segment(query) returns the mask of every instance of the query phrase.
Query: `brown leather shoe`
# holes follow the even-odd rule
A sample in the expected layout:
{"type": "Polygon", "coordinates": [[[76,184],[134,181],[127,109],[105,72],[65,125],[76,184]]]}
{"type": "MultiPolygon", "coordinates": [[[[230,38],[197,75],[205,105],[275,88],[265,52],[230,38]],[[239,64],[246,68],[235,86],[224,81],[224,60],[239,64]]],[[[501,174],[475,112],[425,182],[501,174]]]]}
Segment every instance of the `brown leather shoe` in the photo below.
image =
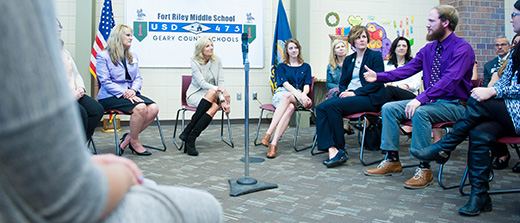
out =
{"type": "Polygon", "coordinates": [[[387,160],[383,160],[376,168],[373,168],[365,170],[365,175],[370,176],[387,176],[398,175],[402,175],[402,166],[400,162],[400,161],[395,162],[391,162],[387,160]]]}
{"type": "Polygon", "coordinates": [[[269,147],[270,140],[271,136],[271,134],[265,133],[260,143],[267,147],[269,147]]]}
{"type": "Polygon", "coordinates": [[[404,187],[408,189],[417,189],[424,188],[432,184],[433,184],[433,176],[431,170],[432,169],[418,168],[417,168],[414,176],[408,180],[404,183],[404,187]]]}
{"type": "Polygon", "coordinates": [[[276,157],[277,145],[272,145],[272,143],[269,147],[269,150],[267,154],[267,158],[271,159],[276,157]]]}

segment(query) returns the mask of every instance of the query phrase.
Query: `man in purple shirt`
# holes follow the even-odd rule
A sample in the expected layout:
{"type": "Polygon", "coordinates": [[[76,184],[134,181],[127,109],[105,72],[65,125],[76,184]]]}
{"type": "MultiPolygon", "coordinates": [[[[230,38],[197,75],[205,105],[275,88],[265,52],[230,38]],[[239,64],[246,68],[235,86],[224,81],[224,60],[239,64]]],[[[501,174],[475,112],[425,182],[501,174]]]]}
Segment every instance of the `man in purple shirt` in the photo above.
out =
{"type": "MultiPolygon", "coordinates": [[[[383,123],[381,149],[387,151],[386,159],[379,164],[377,168],[367,169],[364,174],[371,176],[401,175],[402,169],[398,154],[399,138],[399,122],[412,119],[413,127],[410,150],[420,150],[427,147],[431,144],[431,135],[432,123],[455,121],[461,117],[465,110],[464,105],[470,94],[472,70],[475,59],[474,51],[466,41],[458,37],[453,33],[458,23],[458,12],[454,7],[447,5],[439,5],[430,10],[426,27],[428,28],[427,40],[432,42],[423,47],[407,65],[392,71],[376,73],[368,68],[364,74],[367,81],[372,82],[390,82],[407,78],[423,70],[423,82],[425,90],[414,99],[386,103],[382,108],[382,117],[383,123]]],[[[433,180],[429,162],[421,162],[416,171],[415,176],[405,182],[404,187],[410,189],[423,188],[431,184],[433,180]]]]}

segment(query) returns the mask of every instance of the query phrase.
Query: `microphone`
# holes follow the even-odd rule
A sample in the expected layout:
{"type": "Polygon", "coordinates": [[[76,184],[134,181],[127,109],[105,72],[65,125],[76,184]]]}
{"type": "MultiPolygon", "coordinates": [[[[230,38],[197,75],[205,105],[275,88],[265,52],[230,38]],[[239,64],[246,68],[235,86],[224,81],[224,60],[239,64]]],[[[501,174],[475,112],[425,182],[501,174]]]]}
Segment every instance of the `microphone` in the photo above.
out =
{"type": "Polygon", "coordinates": [[[248,50],[248,33],[242,33],[242,48],[243,58],[243,62],[244,64],[247,58],[248,50]]]}

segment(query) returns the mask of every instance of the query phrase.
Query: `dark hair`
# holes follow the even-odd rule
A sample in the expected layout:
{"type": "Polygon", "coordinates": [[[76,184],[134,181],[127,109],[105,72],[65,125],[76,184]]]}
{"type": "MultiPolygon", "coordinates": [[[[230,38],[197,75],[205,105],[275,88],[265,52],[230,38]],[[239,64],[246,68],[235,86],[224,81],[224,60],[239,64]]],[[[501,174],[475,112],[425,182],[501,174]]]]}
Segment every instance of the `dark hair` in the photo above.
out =
{"type": "Polygon", "coordinates": [[[392,43],[390,50],[390,55],[388,64],[394,65],[397,69],[398,65],[397,56],[395,52],[396,49],[399,42],[400,41],[402,40],[406,42],[407,47],[407,51],[405,55],[405,63],[407,63],[412,59],[411,52],[411,48],[410,43],[408,39],[402,36],[401,37],[397,37],[392,43]]]}
{"type": "Polygon", "coordinates": [[[515,37],[516,39],[519,35],[520,37],[520,34],[519,33],[515,34],[516,35],[512,38],[511,42],[511,46],[512,45],[514,44],[515,37]]]}
{"type": "Polygon", "coordinates": [[[517,0],[514,4],[514,8],[517,8],[515,9],[520,10],[520,0],[517,0]]]}

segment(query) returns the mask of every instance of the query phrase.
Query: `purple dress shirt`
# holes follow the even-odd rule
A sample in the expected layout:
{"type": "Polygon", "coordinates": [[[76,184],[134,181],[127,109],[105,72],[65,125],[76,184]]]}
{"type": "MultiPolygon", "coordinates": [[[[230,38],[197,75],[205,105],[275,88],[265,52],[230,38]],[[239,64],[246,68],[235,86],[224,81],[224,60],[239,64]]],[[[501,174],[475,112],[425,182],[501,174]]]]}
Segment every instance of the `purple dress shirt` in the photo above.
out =
{"type": "Polygon", "coordinates": [[[433,86],[428,87],[432,77],[432,72],[433,62],[435,55],[435,50],[439,42],[435,41],[428,44],[419,51],[414,59],[404,66],[391,71],[377,73],[377,82],[390,82],[404,79],[413,75],[420,71],[423,71],[423,85],[427,88],[415,98],[423,104],[433,100],[443,99],[450,100],[461,100],[466,101],[469,97],[472,84],[471,82],[472,72],[475,60],[475,55],[471,45],[461,38],[452,33],[441,43],[443,47],[441,62],[441,77],[433,86]]]}

